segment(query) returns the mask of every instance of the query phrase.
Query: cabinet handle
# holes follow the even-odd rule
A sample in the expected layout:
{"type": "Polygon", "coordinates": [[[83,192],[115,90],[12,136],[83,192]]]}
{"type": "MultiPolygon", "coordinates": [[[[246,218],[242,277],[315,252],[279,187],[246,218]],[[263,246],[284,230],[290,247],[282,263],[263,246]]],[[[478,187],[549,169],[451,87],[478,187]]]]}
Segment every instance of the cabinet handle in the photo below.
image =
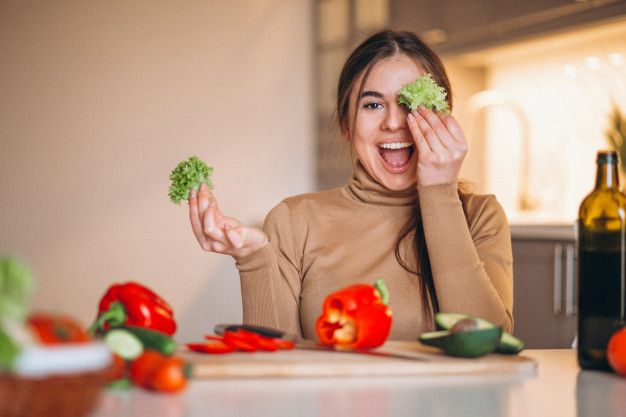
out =
{"type": "Polygon", "coordinates": [[[574,315],[574,245],[568,244],[566,248],[566,271],[565,275],[566,279],[565,286],[565,313],[566,317],[570,317],[574,315]]]}
{"type": "Polygon", "coordinates": [[[561,244],[555,244],[554,249],[554,275],[553,302],[553,306],[554,314],[558,315],[562,314],[562,260],[563,248],[561,244]]]}

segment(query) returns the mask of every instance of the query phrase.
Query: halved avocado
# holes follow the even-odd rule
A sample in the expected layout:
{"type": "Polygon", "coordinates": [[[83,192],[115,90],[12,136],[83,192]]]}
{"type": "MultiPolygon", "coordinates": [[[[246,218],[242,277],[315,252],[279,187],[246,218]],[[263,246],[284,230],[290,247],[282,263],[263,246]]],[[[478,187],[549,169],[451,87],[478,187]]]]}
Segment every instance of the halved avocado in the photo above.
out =
{"type": "Polygon", "coordinates": [[[448,330],[424,333],[420,337],[420,342],[427,345],[437,347],[443,350],[446,354],[457,357],[472,358],[479,357],[494,352],[500,340],[502,333],[502,329],[493,327],[493,328],[463,331],[455,333],[448,330]]]}
{"type": "MultiPolygon", "coordinates": [[[[436,324],[443,330],[450,330],[458,321],[466,319],[474,319],[478,324],[479,329],[484,329],[495,328],[495,325],[488,321],[477,317],[473,317],[466,314],[456,313],[437,313],[435,317],[436,324]]],[[[503,331],[502,334],[501,339],[496,349],[496,353],[509,354],[516,354],[523,350],[524,346],[523,342],[509,333],[503,331]]]]}

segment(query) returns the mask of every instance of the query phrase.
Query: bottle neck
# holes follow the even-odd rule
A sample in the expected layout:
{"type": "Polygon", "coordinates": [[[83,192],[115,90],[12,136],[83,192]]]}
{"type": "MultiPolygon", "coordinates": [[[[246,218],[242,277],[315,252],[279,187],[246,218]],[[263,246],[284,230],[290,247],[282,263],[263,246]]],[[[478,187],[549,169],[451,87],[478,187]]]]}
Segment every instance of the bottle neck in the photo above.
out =
{"type": "Polygon", "coordinates": [[[616,163],[598,163],[597,168],[596,182],[595,189],[612,189],[619,190],[619,179],[617,165],[616,163]]]}

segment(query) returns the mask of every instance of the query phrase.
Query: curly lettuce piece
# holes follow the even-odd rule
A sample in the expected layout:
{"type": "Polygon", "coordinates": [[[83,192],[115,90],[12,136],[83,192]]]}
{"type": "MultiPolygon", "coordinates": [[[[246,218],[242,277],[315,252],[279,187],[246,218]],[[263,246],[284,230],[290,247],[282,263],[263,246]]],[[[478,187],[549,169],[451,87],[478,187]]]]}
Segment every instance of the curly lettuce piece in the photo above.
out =
{"type": "Polygon", "coordinates": [[[430,73],[420,77],[414,82],[403,86],[398,95],[398,103],[406,106],[411,111],[416,110],[419,105],[423,105],[424,107],[443,112],[449,113],[449,107],[446,99],[447,93],[445,89],[437,84],[432,78],[430,73]]]}
{"type": "Polygon", "coordinates": [[[172,172],[169,177],[171,183],[168,195],[171,201],[178,205],[183,200],[188,200],[189,194],[192,189],[198,190],[202,183],[206,183],[209,189],[214,188],[210,178],[213,173],[213,168],[206,165],[203,161],[193,155],[188,160],[180,162],[172,172]]]}
{"type": "Polygon", "coordinates": [[[10,256],[0,256],[0,319],[10,319],[20,321],[24,320],[30,307],[30,299],[35,285],[35,281],[30,270],[25,263],[14,257],[10,256]]]}

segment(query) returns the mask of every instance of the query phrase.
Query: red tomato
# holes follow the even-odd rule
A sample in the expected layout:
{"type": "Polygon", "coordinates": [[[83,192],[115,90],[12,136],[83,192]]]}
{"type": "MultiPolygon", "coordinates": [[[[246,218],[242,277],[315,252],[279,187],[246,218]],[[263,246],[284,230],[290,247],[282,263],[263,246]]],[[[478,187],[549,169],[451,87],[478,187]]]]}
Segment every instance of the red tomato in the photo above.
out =
{"type": "Polygon", "coordinates": [[[227,344],[220,340],[212,340],[204,343],[191,343],[186,346],[191,350],[196,352],[214,354],[220,354],[233,352],[235,348],[227,344]]]}
{"type": "Polygon", "coordinates": [[[185,387],[187,382],[187,378],[186,363],[181,358],[175,357],[169,357],[162,361],[154,372],[149,385],[152,389],[163,392],[175,392],[179,391],[185,387]]]}
{"type": "Polygon", "coordinates": [[[72,318],[64,315],[40,313],[31,313],[27,320],[31,328],[42,344],[49,345],[69,343],[82,343],[87,342],[91,339],[86,330],[76,321],[72,318]]]}
{"type": "Polygon", "coordinates": [[[614,333],[610,338],[607,350],[607,355],[608,361],[613,370],[619,375],[626,376],[626,328],[622,328],[614,333]]]}
{"type": "Polygon", "coordinates": [[[135,385],[147,388],[150,386],[151,380],[155,371],[164,361],[166,357],[158,352],[153,350],[146,350],[136,359],[132,362],[130,372],[131,379],[135,385]]]}

